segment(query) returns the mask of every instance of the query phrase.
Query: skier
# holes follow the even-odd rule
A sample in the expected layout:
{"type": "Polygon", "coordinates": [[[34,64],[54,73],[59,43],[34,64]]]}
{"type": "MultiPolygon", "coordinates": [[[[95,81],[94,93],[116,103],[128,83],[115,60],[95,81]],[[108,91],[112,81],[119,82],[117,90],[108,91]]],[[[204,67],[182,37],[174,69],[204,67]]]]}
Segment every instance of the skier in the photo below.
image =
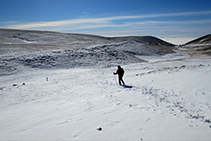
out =
{"type": "Polygon", "coordinates": [[[116,73],[112,73],[115,75],[118,74],[119,78],[119,85],[121,85],[121,81],[122,82],[124,86],[125,84],[122,78],[123,78],[124,73],[124,69],[122,68],[120,67],[122,66],[118,66],[118,71],[117,69],[116,73]]]}

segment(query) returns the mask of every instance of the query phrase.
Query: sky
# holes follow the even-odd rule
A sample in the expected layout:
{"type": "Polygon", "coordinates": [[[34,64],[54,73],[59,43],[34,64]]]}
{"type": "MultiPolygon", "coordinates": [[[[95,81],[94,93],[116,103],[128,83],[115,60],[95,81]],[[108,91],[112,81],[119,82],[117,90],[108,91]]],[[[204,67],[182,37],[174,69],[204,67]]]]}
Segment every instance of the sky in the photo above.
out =
{"type": "Polygon", "coordinates": [[[78,33],[91,34],[105,36],[133,36],[131,35],[140,36],[154,36],[174,44],[182,44],[194,39],[211,33],[211,0],[0,0],[0,28],[7,29],[37,30],[52,31],[68,33],[78,33]]]}

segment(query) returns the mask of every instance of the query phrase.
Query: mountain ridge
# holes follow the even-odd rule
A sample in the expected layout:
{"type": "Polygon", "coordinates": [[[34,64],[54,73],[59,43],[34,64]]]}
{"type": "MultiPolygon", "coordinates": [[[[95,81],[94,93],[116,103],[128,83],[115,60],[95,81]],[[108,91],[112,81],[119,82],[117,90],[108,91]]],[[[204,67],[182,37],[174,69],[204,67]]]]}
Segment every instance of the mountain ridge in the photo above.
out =
{"type": "MultiPolygon", "coordinates": [[[[68,41],[72,41],[71,38],[74,40],[81,40],[88,41],[92,39],[92,42],[95,38],[97,40],[101,40],[109,42],[114,42],[131,41],[135,41],[141,43],[150,43],[154,44],[159,43],[162,45],[169,46],[175,46],[175,45],[162,40],[156,37],[150,36],[133,36],[115,37],[108,37],[96,35],[87,34],[71,33],[64,33],[49,31],[42,31],[24,30],[20,30],[4,29],[0,29],[0,34],[1,38],[3,36],[8,38],[12,40],[15,38],[16,39],[24,40],[29,41],[37,41],[39,44],[39,41],[44,41],[39,38],[44,37],[41,35],[56,36],[63,35],[65,39],[66,38],[70,40],[68,41]],[[24,39],[24,35],[28,35],[25,37],[24,39]],[[69,39],[68,37],[69,35],[69,39]],[[80,35],[80,39],[79,37],[80,35]],[[30,39],[27,39],[28,38],[30,39]]],[[[51,40],[46,40],[51,38],[49,37],[45,40],[49,41],[53,41],[51,40]]],[[[53,43],[55,43],[54,41],[53,43]]]]}

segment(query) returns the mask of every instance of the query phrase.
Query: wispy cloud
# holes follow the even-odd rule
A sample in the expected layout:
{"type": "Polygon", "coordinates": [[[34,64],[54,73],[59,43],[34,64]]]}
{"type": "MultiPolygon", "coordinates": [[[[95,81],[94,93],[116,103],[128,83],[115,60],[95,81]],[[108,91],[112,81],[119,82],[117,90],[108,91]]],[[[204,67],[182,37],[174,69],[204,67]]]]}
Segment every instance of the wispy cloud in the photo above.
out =
{"type": "MultiPolygon", "coordinates": [[[[99,18],[79,19],[65,20],[61,21],[45,22],[38,22],[21,24],[9,26],[6,28],[19,29],[26,29],[45,28],[54,27],[58,29],[59,28],[66,27],[68,26],[70,31],[71,30],[81,29],[90,28],[100,28],[107,27],[128,26],[133,24],[131,23],[125,24],[114,24],[112,23],[118,20],[122,20],[139,19],[149,18],[162,17],[182,16],[199,15],[211,14],[211,11],[201,11],[197,12],[190,12],[176,13],[158,14],[146,15],[126,16],[121,16],[109,17],[99,18]]],[[[141,22],[135,24],[157,23],[164,23],[166,22],[158,21],[144,21],[146,22],[141,22]]],[[[198,21],[198,23],[201,22],[210,22],[210,20],[205,20],[207,21],[198,21]]],[[[193,22],[197,23],[197,21],[188,21],[190,22],[188,23],[193,22]]],[[[176,23],[180,23],[178,22],[173,22],[176,23]]],[[[171,22],[167,22],[165,23],[169,23],[171,22]]]]}
{"type": "Polygon", "coordinates": [[[90,23],[94,24],[99,23],[103,23],[107,22],[105,20],[97,19],[77,19],[73,20],[66,20],[62,21],[46,22],[39,22],[31,23],[16,25],[10,26],[10,28],[18,28],[25,29],[32,28],[47,27],[55,27],[67,25],[79,24],[86,23],[90,23]]]}
{"type": "Polygon", "coordinates": [[[0,22],[0,24],[14,24],[19,22],[16,21],[8,21],[4,22],[0,22]]]}
{"type": "Polygon", "coordinates": [[[162,24],[163,25],[173,25],[171,26],[178,25],[176,26],[183,25],[187,25],[202,24],[210,24],[211,22],[211,20],[188,20],[184,21],[184,20],[182,21],[149,21],[133,22],[127,22],[128,27],[129,26],[140,25],[153,25],[151,24],[157,25],[157,26],[162,24]]]}

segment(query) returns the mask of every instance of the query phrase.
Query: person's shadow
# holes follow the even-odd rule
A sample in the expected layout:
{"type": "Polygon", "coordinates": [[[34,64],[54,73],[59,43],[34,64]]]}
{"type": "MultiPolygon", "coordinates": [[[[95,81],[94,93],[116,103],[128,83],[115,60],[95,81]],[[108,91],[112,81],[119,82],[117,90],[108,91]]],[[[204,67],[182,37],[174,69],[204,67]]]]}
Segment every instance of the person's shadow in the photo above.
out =
{"type": "Polygon", "coordinates": [[[123,85],[121,85],[122,87],[127,88],[133,88],[133,86],[123,85]]]}

